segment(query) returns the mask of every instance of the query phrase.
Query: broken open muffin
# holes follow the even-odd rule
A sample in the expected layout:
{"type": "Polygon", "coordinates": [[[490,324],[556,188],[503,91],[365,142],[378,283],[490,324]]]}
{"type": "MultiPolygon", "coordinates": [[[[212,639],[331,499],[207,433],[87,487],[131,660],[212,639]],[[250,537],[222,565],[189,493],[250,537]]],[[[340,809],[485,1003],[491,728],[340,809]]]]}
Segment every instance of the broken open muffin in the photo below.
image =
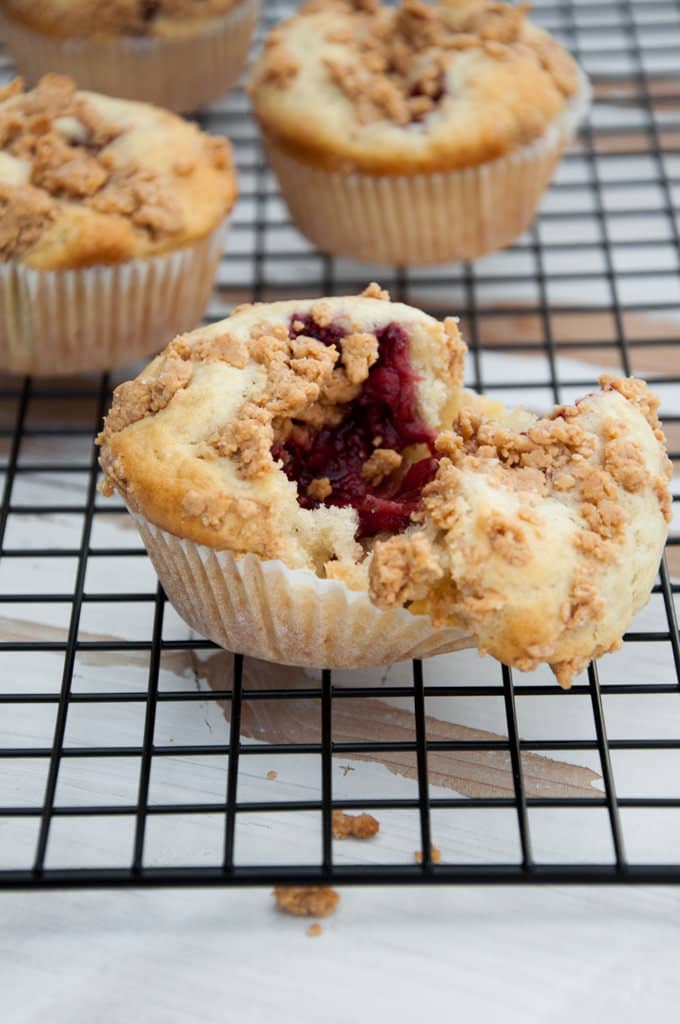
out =
{"type": "Polygon", "coordinates": [[[179,337],[136,379],[118,387],[100,440],[106,490],[118,489],[133,514],[169,598],[190,624],[226,648],[290,664],[361,667],[473,645],[523,669],[547,660],[564,684],[592,657],[612,648],[650,592],[665,538],[668,513],[667,461],[653,397],[641,381],[607,380],[604,391],[538,420],[522,410],[507,415],[495,404],[466,394],[461,386],[465,347],[452,317],[441,322],[389,298],[373,284],[363,296],[243,306],[221,323],[179,337]]]}

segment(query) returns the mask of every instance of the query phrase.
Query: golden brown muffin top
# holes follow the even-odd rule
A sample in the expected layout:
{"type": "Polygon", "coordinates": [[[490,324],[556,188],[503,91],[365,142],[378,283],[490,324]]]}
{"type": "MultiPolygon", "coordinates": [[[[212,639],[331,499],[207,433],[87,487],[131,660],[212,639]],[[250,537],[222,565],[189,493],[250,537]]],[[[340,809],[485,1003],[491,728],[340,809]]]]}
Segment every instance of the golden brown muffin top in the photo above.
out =
{"type": "Polygon", "coordinates": [[[320,166],[349,170],[355,167],[369,173],[409,173],[477,165],[539,138],[586,91],[583,76],[569,54],[550,36],[527,19],[528,4],[491,3],[486,0],[452,0],[429,6],[417,0],[403,0],[399,8],[383,7],[375,0],[313,0],[272,32],[253,75],[251,90],[256,113],[266,133],[294,155],[320,166]]]}
{"type": "Polygon", "coordinates": [[[209,234],[229,212],[237,192],[229,144],[225,139],[209,137],[181,118],[153,106],[77,91],[69,77],[48,75],[29,93],[18,79],[0,93],[0,261],[17,259],[37,269],[60,269],[121,262],[137,257],[144,258],[185,246],[209,234]]]}
{"type": "Polygon", "coordinates": [[[240,0],[43,0],[38,4],[33,0],[0,0],[0,11],[36,30],[58,37],[89,37],[97,35],[108,36],[117,34],[142,36],[147,35],[165,36],[199,31],[215,18],[229,11],[240,0]]]}

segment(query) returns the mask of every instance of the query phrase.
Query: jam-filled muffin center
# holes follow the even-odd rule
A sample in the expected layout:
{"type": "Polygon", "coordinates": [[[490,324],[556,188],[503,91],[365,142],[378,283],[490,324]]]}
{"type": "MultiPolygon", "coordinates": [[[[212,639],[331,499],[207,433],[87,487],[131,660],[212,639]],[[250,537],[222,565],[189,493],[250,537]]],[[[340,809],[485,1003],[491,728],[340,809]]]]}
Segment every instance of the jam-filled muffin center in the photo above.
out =
{"type": "MultiPolygon", "coordinates": [[[[408,334],[398,323],[392,322],[375,332],[379,352],[355,398],[348,405],[340,421],[315,430],[307,423],[294,421],[288,437],[273,446],[272,456],[281,462],[286,476],[297,484],[299,505],[312,509],[323,505],[356,508],[359,523],[356,535],[358,539],[382,532],[398,533],[406,528],[419,504],[422,488],[434,478],[438,462],[434,454],[434,434],[418,413],[416,394],[417,375],[410,361],[408,334]]],[[[335,321],[321,327],[310,315],[291,318],[290,338],[302,336],[339,347],[346,330],[335,321]]]]}

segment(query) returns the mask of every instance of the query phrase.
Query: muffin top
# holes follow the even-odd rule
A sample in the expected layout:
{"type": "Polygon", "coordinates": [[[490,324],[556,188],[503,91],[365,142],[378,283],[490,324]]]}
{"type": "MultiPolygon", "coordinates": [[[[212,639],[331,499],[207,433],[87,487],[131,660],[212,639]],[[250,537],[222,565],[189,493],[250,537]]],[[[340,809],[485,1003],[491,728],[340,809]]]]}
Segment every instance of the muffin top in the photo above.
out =
{"type": "Polygon", "coordinates": [[[441,322],[409,306],[392,302],[375,285],[362,296],[282,302],[240,307],[226,320],[177,338],[136,379],[118,387],[103,431],[101,461],[109,483],[121,492],[130,508],[170,532],[217,549],[281,559],[290,566],[311,569],[322,576],[351,571],[364,559],[364,548],[377,534],[397,532],[408,527],[422,487],[435,473],[434,440],[438,432],[451,425],[459,405],[464,347],[453,318],[441,322]]]}
{"type": "Polygon", "coordinates": [[[36,269],[61,269],[122,262],[135,258],[145,258],[190,244],[211,232],[231,209],[237,193],[229,143],[225,139],[207,136],[191,124],[170,113],[146,104],[119,100],[93,93],[76,91],[74,83],[64,76],[46,75],[34,90],[25,93],[19,78],[0,93],[0,262],[16,259],[36,269]]]}
{"type": "Polygon", "coordinates": [[[255,111],[267,135],[294,156],[323,168],[392,174],[454,169],[480,164],[540,138],[563,111],[574,116],[587,88],[575,62],[553,38],[526,19],[528,6],[473,0],[451,0],[435,5],[403,0],[399,7],[383,7],[375,0],[313,0],[272,32],[252,77],[251,90],[255,111]]]}
{"type": "Polygon", "coordinates": [[[41,4],[32,0],[0,0],[0,10],[36,30],[58,37],[81,37],[123,35],[167,37],[199,31],[214,19],[230,10],[240,0],[42,0],[41,4]]]}

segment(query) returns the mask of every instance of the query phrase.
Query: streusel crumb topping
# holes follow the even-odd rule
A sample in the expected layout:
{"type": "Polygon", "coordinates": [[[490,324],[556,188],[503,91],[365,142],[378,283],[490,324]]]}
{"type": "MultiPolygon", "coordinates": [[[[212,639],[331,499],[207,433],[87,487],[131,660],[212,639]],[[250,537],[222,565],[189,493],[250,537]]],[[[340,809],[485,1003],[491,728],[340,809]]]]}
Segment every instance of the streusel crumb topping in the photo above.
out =
{"type": "Polygon", "coordinates": [[[442,456],[435,479],[424,488],[422,508],[415,516],[421,529],[376,543],[370,569],[371,594],[383,608],[410,604],[414,610],[428,611],[436,624],[459,624],[477,634],[479,648],[523,670],[548,660],[563,686],[595,656],[616,649],[630,604],[646,600],[669,519],[668,482],[670,470],[657,413],[658,400],[641,380],[602,377],[600,392],[520,429],[490,418],[474,407],[463,409],[452,431],[441,434],[436,443],[442,456]],[[648,586],[643,588],[632,560],[643,560],[648,586]],[[535,591],[536,597],[522,608],[522,597],[535,591]],[[640,530],[648,530],[654,542],[644,539],[640,530]],[[647,543],[654,554],[646,560],[647,543]]]}
{"type": "Polygon", "coordinates": [[[329,148],[331,135],[346,137],[336,156],[355,154],[368,169],[370,136],[361,127],[382,125],[380,138],[373,136],[373,143],[382,149],[389,143],[389,154],[374,153],[371,162],[384,164],[393,150],[421,162],[445,159],[450,166],[474,164],[538,136],[583,85],[576,63],[553,38],[527,21],[528,4],[493,3],[486,0],[430,4],[415,0],[402,0],[397,8],[358,0],[312,0],[270,34],[251,83],[256,113],[278,144],[294,145],[300,157],[322,159],[313,152],[329,148]],[[438,139],[445,126],[458,138],[438,139]],[[429,153],[427,139],[437,137],[436,152],[429,153]],[[386,126],[401,129],[395,136],[386,126]],[[336,126],[324,123],[333,117],[336,126]]]}
{"type": "Polygon", "coordinates": [[[77,91],[73,80],[49,73],[28,93],[18,79],[0,95],[0,202],[3,214],[0,230],[0,259],[23,258],[44,269],[117,261],[161,251],[211,230],[235,195],[227,141],[206,138],[192,126],[161,110],[77,91]],[[207,186],[203,198],[190,207],[191,192],[200,180],[207,186]],[[168,168],[166,156],[174,147],[183,158],[168,168]]]}

